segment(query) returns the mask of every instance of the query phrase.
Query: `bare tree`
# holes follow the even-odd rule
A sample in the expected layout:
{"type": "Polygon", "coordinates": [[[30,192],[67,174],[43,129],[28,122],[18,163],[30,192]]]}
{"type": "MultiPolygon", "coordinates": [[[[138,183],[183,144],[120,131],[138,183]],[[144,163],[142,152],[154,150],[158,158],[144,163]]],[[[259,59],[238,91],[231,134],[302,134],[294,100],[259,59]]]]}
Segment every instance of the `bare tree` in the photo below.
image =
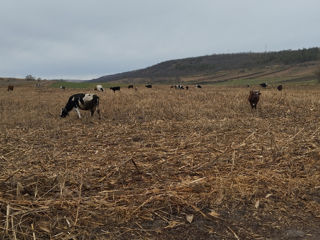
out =
{"type": "Polygon", "coordinates": [[[28,81],[32,81],[36,79],[30,74],[25,77],[25,79],[28,81]]]}

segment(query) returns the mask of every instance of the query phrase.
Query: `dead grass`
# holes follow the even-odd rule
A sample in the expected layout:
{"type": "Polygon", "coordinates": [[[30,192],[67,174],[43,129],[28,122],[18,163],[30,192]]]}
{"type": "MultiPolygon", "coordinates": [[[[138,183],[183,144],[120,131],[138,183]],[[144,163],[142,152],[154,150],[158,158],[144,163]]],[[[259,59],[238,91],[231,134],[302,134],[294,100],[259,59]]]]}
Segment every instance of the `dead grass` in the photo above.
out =
{"type": "Polygon", "coordinates": [[[165,86],[157,86],[151,90],[140,87],[138,91],[128,91],[99,93],[103,119],[90,118],[88,112],[82,112],[83,119],[78,120],[75,111],[66,119],[59,118],[60,110],[65,104],[69,96],[80,90],[40,89],[18,87],[12,92],[8,92],[1,87],[0,104],[0,236],[4,239],[222,239],[320,239],[320,88],[287,88],[281,93],[272,89],[263,90],[257,111],[251,111],[247,98],[249,90],[245,88],[208,87],[186,91],[177,91],[165,86]]]}

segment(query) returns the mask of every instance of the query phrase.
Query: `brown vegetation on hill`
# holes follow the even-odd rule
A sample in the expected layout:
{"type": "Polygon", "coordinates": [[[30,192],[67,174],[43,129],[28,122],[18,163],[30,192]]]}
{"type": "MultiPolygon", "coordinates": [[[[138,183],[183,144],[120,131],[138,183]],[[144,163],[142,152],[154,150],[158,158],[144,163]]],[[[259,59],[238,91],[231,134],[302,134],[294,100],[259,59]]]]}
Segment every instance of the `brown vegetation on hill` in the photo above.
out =
{"type": "Polygon", "coordinates": [[[309,65],[320,60],[320,49],[316,47],[307,49],[291,50],[273,52],[251,53],[217,54],[166,61],[146,68],[133,71],[104,76],[93,80],[99,82],[112,82],[135,83],[144,83],[149,80],[151,83],[172,84],[177,84],[179,80],[197,76],[203,78],[210,77],[204,82],[196,82],[199,83],[214,83],[220,81],[215,77],[225,76],[224,83],[229,78],[233,79],[237,78],[242,79],[246,79],[248,74],[255,78],[266,76],[272,77],[273,73],[280,72],[286,69],[291,69],[297,66],[309,65]],[[238,75],[232,75],[235,71],[238,75]],[[243,74],[243,70],[248,72],[243,74]],[[239,75],[243,75],[243,78],[239,75]]]}
{"type": "Polygon", "coordinates": [[[2,239],[265,239],[320,239],[320,111],[319,88],[285,87],[281,93],[275,89],[262,89],[257,111],[251,110],[248,100],[249,88],[207,87],[199,89],[191,87],[188,91],[171,89],[167,86],[154,86],[151,90],[138,86],[138,91],[122,90],[116,93],[109,92],[99,93],[103,119],[91,118],[89,112],[83,112],[81,120],[74,111],[64,120],[58,116],[70,95],[80,90],[16,87],[12,93],[4,88],[0,88],[0,233],[2,239]]]}
{"type": "Polygon", "coordinates": [[[316,82],[317,76],[317,72],[319,71],[320,61],[310,62],[301,64],[287,65],[276,65],[253,68],[221,70],[216,72],[208,73],[205,72],[193,75],[169,77],[133,77],[121,78],[113,82],[116,83],[128,83],[141,84],[148,83],[171,84],[212,84],[242,86],[249,84],[254,85],[265,81],[276,84],[281,83],[290,82],[302,84],[308,84],[311,82],[316,82]]]}

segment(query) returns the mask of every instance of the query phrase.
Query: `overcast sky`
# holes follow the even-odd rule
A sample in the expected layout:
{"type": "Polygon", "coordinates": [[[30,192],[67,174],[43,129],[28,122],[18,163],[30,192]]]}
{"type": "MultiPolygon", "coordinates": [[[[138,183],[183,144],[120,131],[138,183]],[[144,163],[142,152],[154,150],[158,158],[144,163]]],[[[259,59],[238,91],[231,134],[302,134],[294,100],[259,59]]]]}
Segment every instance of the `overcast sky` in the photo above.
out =
{"type": "Polygon", "coordinates": [[[39,78],[91,79],[100,76],[144,68],[166,60],[207,55],[218,53],[258,52],[315,47],[320,47],[320,0],[165,0],[0,0],[0,76],[11,77],[24,77],[29,74],[39,78]]]}

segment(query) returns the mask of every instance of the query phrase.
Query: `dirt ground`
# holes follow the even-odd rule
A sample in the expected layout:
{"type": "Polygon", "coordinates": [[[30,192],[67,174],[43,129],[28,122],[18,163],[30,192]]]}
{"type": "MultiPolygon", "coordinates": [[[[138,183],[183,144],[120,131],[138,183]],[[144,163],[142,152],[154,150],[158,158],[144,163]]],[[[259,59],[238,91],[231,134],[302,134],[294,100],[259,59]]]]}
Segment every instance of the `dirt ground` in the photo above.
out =
{"type": "Polygon", "coordinates": [[[248,100],[249,88],[205,87],[201,89],[175,90],[167,86],[154,86],[151,90],[140,87],[136,90],[123,89],[119,92],[96,92],[100,98],[101,120],[95,115],[91,118],[89,112],[81,111],[83,118],[79,120],[74,110],[65,120],[58,116],[71,94],[82,92],[94,92],[89,90],[17,87],[10,93],[3,86],[0,90],[0,239],[275,239],[320,239],[320,87],[285,87],[282,93],[272,88],[262,89],[257,110],[251,110],[248,100]]]}

